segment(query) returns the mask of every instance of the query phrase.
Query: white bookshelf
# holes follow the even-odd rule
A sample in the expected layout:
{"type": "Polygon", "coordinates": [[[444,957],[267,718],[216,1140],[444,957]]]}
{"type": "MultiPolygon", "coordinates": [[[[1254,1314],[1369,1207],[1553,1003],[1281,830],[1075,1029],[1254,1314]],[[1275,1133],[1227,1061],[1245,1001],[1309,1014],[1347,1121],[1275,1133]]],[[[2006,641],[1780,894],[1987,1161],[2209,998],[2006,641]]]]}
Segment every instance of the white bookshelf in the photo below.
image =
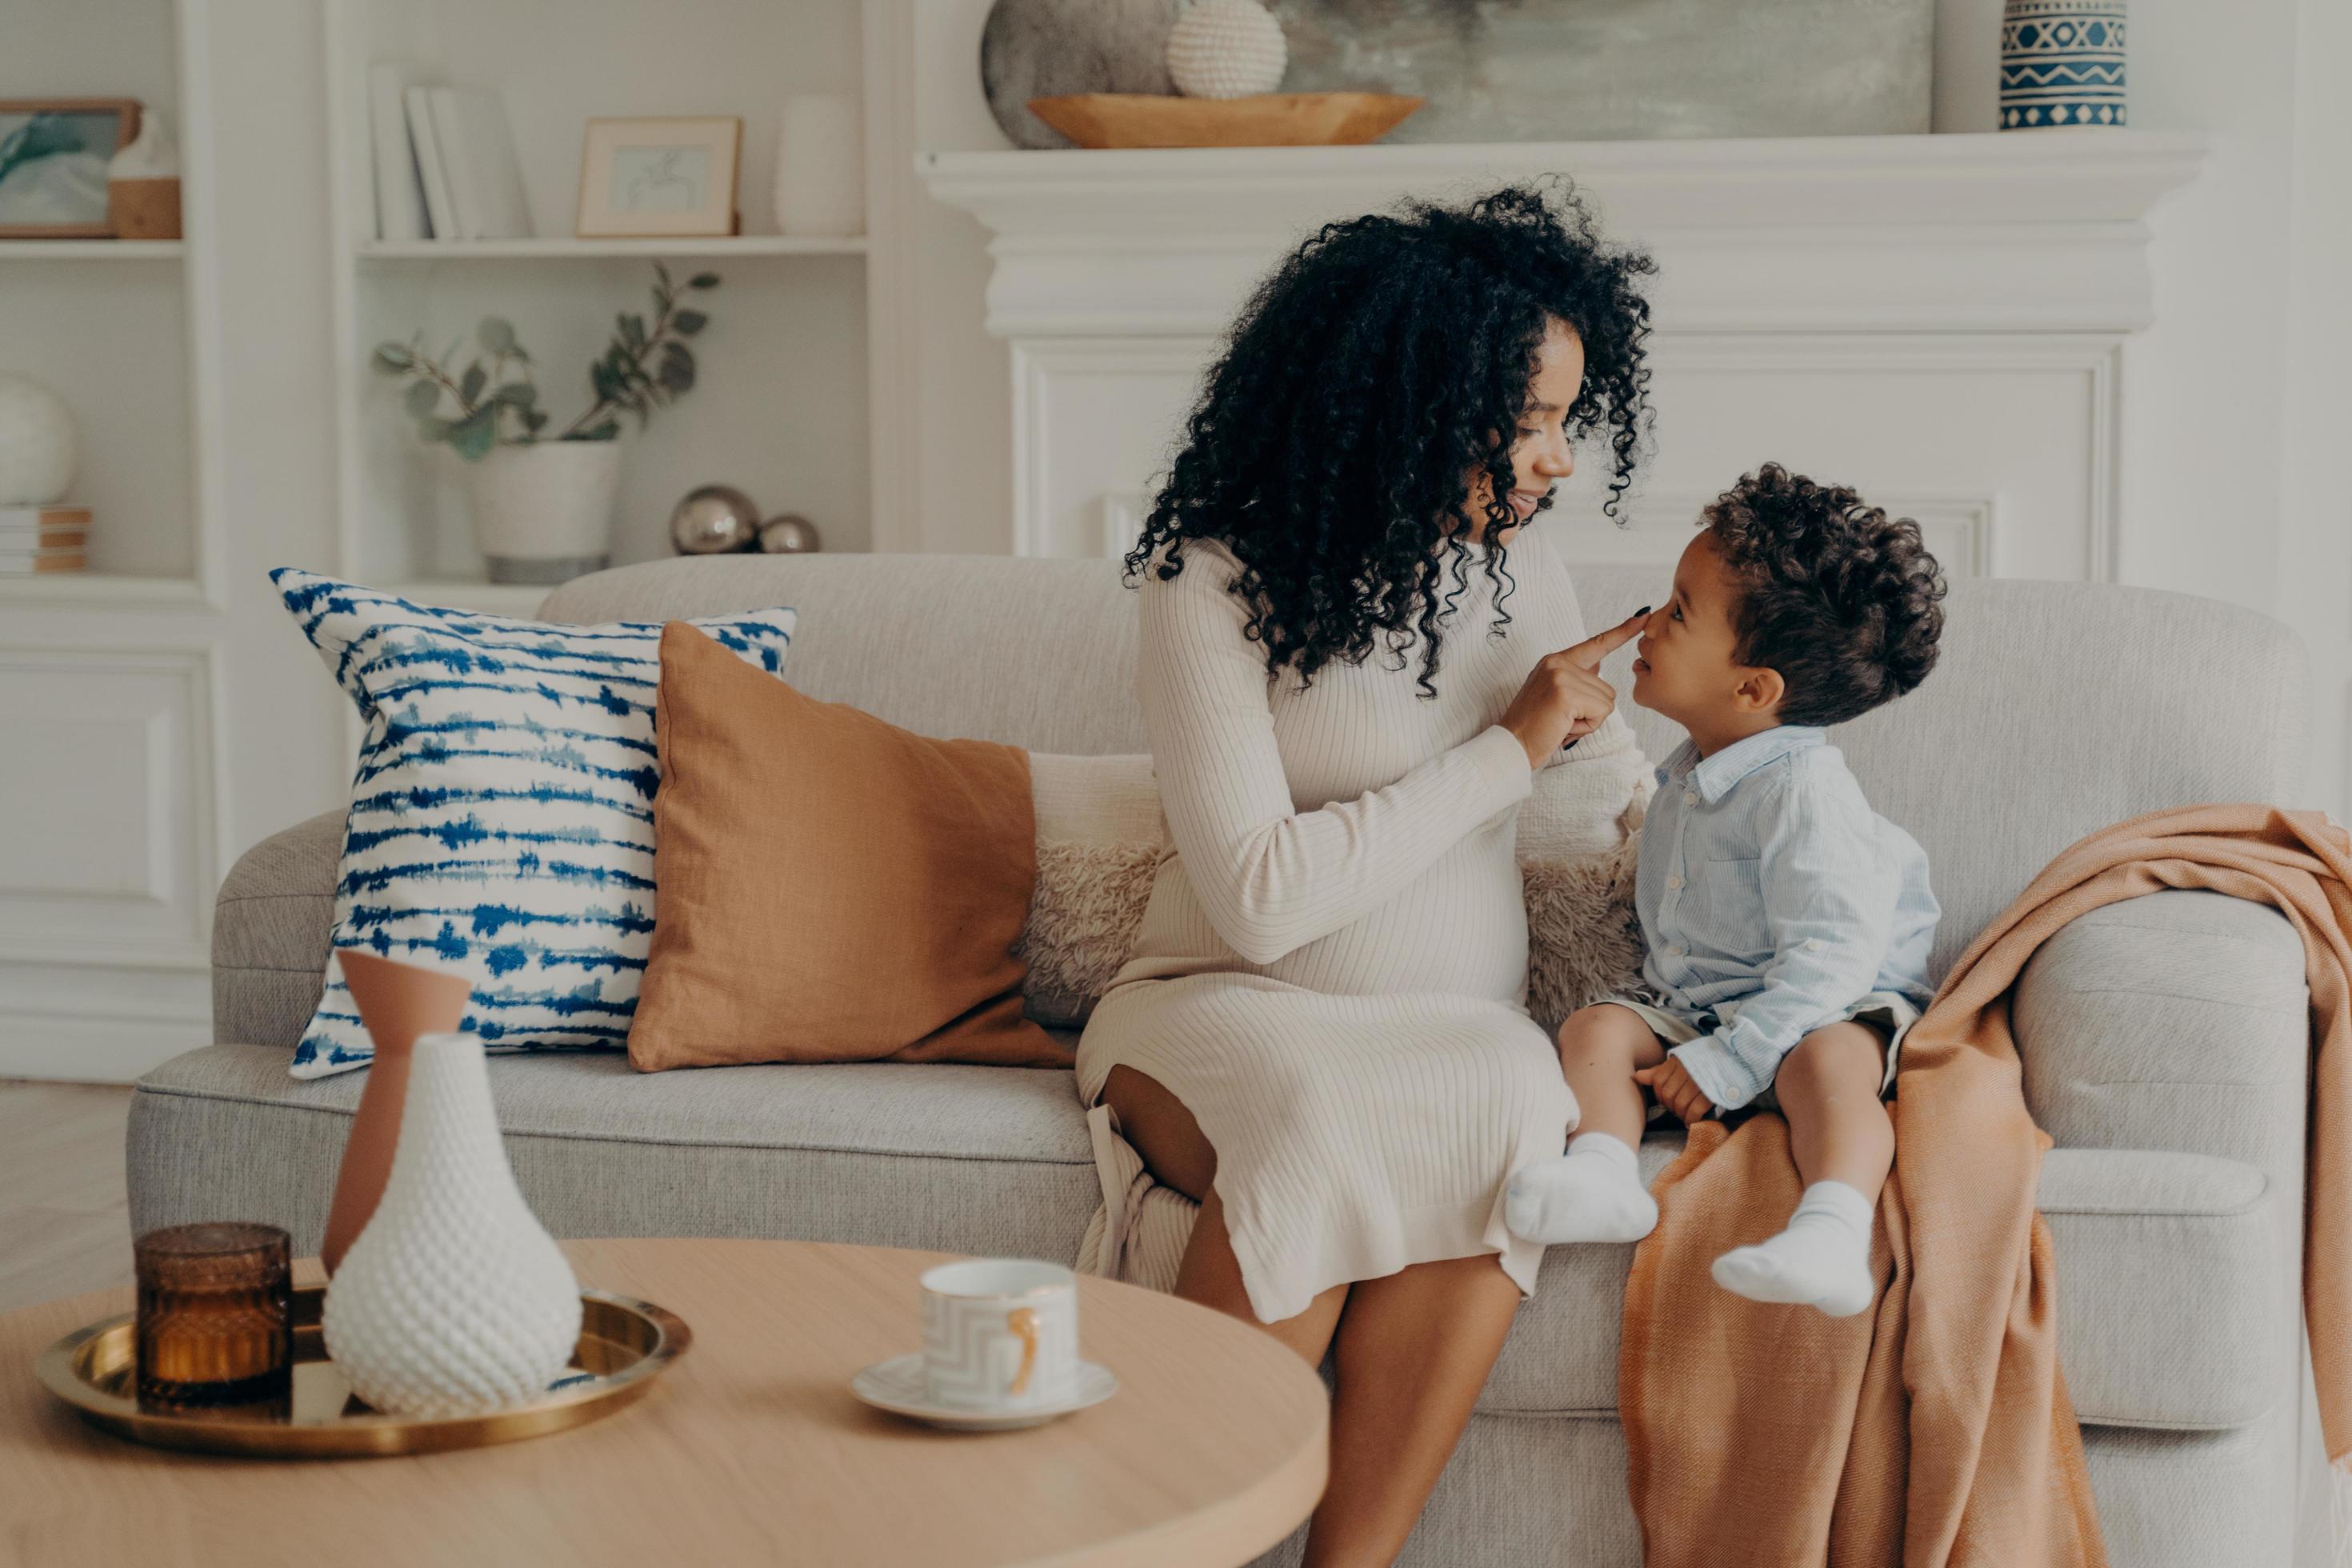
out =
{"type": "Polygon", "coordinates": [[[792,237],[777,232],[771,195],[782,100],[798,92],[860,93],[865,66],[860,0],[688,0],[670,8],[615,0],[329,0],[325,37],[334,268],[341,569],[347,576],[459,606],[528,615],[547,589],[488,584],[474,543],[458,460],[445,448],[424,448],[398,404],[399,385],[370,370],[373,346],[420,333],[436,353],[456,342],[465,361],[481,316],[507,318],[533,358],[541,403],[562,428],[588,403],[587,363],[609,340],[617,310],[643,310],[656,258],[685,273],[714,270],[723,281],[694,301],[710,323],[694,341],[698,384],[642,430],[626,419],[614,563],[667,556],[667,517],[678,498],[699,483],[726,482],[748,490],[765,512],[797,511],[816,521],[831,551],[867,549],[873,492],[866,237],[792,237]],[[498,89],[512,132],[535,236],[492,241],[387,241],[377,237],[368,70],[378,60],[403,62],[414,80],[498,89]],[[572,235],[586,121],[593,117],[735,115],[744,121],[737,198],[740,233],[710,238],[578,238],[572,235]]]}
{"type": "Polygon", "coordinates": [[[11,7],[0,46],[0,97],[131,97],[173,129],[183,157],[183,240],[0,239],[0,369],[30,376],[56,393],[72,412],[80,456],[66,502],[92,510],[88,572],[0,578],[0,606],[97,611],[218,605],[224,593],[217,494],[217,324],[202,163],[209,145],[208,95],[202,71],[205,0],[86,0],[78,5],[11,7]]]}

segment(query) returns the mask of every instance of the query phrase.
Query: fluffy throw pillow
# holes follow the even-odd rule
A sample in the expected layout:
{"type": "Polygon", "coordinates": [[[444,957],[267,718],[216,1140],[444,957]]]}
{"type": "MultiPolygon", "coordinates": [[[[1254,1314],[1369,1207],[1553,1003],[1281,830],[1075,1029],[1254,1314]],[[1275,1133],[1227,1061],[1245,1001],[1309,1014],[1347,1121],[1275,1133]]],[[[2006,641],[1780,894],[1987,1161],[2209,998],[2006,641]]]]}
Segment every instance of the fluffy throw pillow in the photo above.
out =
{"type": "Polygon", "coordinates": [[[664,900],[628,1047],[639,1070],[772,1061],[945,1060],[1066,1067],[1073,1054],[1022,1014],[1023,962],[1013,952],[1031,907],[1036,853],[1030,769],[1024,751],[986,742],[928,740],[845,705],[816,701],[746,667],[701,630],[674,623],[662,632],[657,730],[665,776],[655,804],[656,868],[664,900]]]}
{"type": "Polygon", "coordinates": [[[1609,993],[1628,989],[1638,978],[1644,951],[1634,905],[1634,880],[1641,821],[1654,784],[1653,770],[1622,718],[1614,718],[1579,743],[1567,760],[1538,773],[1533,795],[1521,808],[1517,844],[1529,926],[1528,1010],[1548,1031],[1554,1031],[1569,1014],[1609,993]]]}
{"type": "MultiPolygon", "coordinates": [[[[336,890],[333,942],[470,973],[476,988],[463,1026],[496,1050],[617,1047],[625,1042],[654,926],[653,806],[657,780],[653,719],[661,627],[655,623],[568,626],[431,607],[308,573],[284,569],[271,574],[286,605],[366,721],[336,890]]],[[[310,1079],[366,1065],[373,1051],[336,965],[329,963],[323,996],[294,1055],[293,1075],[310,1079]]],[[[776,686],[794,626],[794,612],[781,609],[700,622],[748,678],[776,686]]]]}
{"type": "Polygon", "coordinates": [[[1036,836],[1036,879],[1026,926],[1016,950],[1028,964],[1024,991],[1030,1017],[1053,1026],[1080,1027],[1127,959],[1150,896],[1159,865],[1173,850],[1149,755],[1065,756],[1030,754],[1036,836]]]}

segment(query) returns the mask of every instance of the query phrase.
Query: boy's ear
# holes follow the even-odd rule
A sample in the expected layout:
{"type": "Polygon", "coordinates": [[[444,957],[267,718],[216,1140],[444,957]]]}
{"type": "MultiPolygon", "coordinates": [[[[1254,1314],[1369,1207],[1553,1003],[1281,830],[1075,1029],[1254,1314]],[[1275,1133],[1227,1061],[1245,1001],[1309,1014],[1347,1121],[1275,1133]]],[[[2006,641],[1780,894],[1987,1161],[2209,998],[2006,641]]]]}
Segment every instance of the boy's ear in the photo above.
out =
{"type": "Polygon", "coordinates": [[[1779,672],[1767,667],[1749,669],[1734,691],[1735,700],[1743,712],[1757,713],[1777,710],[1785,695],[1785,683],[1779,672]]]}

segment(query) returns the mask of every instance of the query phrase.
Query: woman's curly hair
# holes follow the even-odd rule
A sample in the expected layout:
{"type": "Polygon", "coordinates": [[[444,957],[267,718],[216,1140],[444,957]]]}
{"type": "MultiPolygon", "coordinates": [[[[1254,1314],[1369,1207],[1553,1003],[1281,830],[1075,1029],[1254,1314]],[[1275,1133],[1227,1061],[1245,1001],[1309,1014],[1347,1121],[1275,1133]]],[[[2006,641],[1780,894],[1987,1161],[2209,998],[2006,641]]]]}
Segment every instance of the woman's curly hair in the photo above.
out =
{"type": "Polygon", "coordinates": [[[1787,690],[1777,715],[1782,723],[1822,727],[1849,721],[1916,688],[1937,663],[1947,584],[1916,522],[1866,505],[1851,488],[1821,484],[1769,462],[1705,508],[1701,517],[1739,586],[1736,656],[1742,664],[1780,672],[1787,690]]]}
{"type": "Polygon", "coordinates": [[[1304,686],[1331,659],[1356,664],[1383,647],[1401,668],[1416,638],[1422,643],[1420,689],[1433,697],[1444,620],[1467,585],[1469,551],[1454,521],[1467,514],[1474,469],[1490,476],[1480,538],[1497,606],[1493,636],[1508,624],[1502,532],[1516,523],[1505,499],[1516,483],[1511,455],[1549,321],[1564,321],[1582,341],[1585,379],[1564,420],[1571,441],[1603,430],[1613,463],[1608,514],[1630,484],[1646,417],[1648,306],[1638,286],[1655,266],[1645,255],[1605,246],[1572,186],[1549,180],[1500,189],[1459,207],[1421,201],[1320,228],[1255,289],[1188,418],[1183,440],[1126,564],[1130,585],[1148,569],[1164,580],[1181,573],[1187,540],[1221,541],[1241,563],[1232,591],[1252,610],[1247,635],[1263,645],[1270,676],[1295,667],[1304,686]]]}

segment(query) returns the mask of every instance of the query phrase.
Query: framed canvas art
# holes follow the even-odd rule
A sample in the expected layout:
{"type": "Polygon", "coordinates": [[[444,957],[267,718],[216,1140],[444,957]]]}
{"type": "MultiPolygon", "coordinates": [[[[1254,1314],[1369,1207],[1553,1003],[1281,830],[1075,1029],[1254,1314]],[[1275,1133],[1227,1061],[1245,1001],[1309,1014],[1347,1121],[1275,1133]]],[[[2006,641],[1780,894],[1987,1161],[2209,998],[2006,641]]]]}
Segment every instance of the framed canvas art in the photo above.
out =
{"type": "Polygon", "coordinates": [[[113,232],[108,218],[108,167],[112,155],[137,137],[141,103],[128,99],[0,99],[0,238],[110,237],[113,232]]]}
{"type": "Polygon", "coordinates": [[[588,121],[576,231],[583,237],[728,236],[738,229],[735,199],[741,132],[741,120],[731,117],[599,119],[588,121]]]}

